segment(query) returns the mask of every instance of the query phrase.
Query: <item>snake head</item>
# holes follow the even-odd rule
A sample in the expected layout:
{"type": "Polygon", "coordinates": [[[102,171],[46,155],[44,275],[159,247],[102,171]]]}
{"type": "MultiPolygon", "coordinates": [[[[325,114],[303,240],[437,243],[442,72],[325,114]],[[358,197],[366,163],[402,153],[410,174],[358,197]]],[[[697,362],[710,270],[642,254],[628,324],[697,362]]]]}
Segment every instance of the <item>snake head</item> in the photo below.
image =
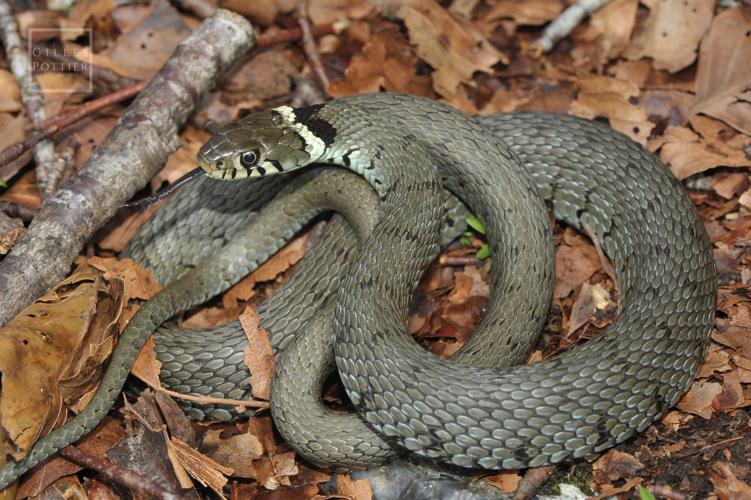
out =
{"type": "Polygon", "coordinates": [[[287,106],[254,113],[240,120],[221,127],[198,152],[198,164],[211,177],[222,180],[230,180],[271,175],[294,170],[316,161],[321,157],[326,147],[324,142],[313,134],[299,120],[295,110],[287,106]]]}

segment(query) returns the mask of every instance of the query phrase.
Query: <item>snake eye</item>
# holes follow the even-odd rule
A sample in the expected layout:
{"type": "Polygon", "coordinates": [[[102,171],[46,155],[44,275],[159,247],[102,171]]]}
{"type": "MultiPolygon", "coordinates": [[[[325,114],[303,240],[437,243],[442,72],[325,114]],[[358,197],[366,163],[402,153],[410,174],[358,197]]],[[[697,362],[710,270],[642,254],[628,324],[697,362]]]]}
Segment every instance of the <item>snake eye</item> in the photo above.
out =
{"type": "Polygon", "coordinates": [[[258,160],[258,153],[255,151],[245,151],[240,157],[240,164],[244,167],[251,168],[255,165],[258,160]]]}

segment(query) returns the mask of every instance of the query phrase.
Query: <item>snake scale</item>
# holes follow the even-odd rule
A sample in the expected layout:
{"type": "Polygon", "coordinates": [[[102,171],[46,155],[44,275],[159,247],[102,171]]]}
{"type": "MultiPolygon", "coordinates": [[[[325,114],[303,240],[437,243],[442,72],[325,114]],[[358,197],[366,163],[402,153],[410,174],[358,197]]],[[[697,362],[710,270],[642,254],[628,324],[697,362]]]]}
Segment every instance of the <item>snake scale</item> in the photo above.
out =
{"type": "MultiPolygon", "coordinates": [[[[0,487],[93,428],[111,406],[145,337],[174,314],[229,287],[228,279],[252,268],[282,245],[300,226],[323,209],[302,209],[281,221],[261,212],[253,221],[269,230],[238,247],[229,238],[243,232],[245,211],[261,206],[284,186],[277,173],[301,169],[313,163],[333,163],[359,173],[377,193],[379,217],[348,270],[338,278],[320,280],[319,291],[336,282],[337,295],[329,305],[336,366],[350,398],[365,422],[361,428],[414,453],[460,467],[493,469],[538,466],[597,453],[641,431],[671,407],[689,387],[704,354],[713,322],[716,285],[714,262],[706,233],[680,183],[650,154],[620,134],[589,121],[561,115],[516,113],[473,119],[443,105],[411,96],[375,93],[295,110],[285,107],[256,114],[220,130],[201,151],[198,162],[214,179],[260,177],[251,201],[236,198],[244,183],[202,183],[205,203],[218,207],[205,226],[168,233],[192,245],[171,277],[175,284],[188,277],[193,293],[172,286],[141,308],[116,348],[98,393],[83,413],[39,441],[24,460],[7,464],[0,473],[0,487]],[[471,342],[450,361],[440,360],[421,349],[404,332],[408,302],[422,269],[438,252],[438,231],[444,208],[443,187],[458,197],[484,221],[494,261],[490,304],[471,342]],[[616,268],[620,298],[618,320],[593,340],[552,359],[530,365],[498,368],[522,358],[536,338],[547,312],[552,258],[551,240],[543,197],[558,218],[576,228],[591,228],[616,268]],[[207,229],[212,234],[194,240],[207,243],[204,249],[187,238],[207,229]],[[200,274],[205,265],[225,272],[200,274]]],[[[174,365],[208,363],[204,339],[190,355],[172,357],[174,365]]],[[[326,455],[330,450],[322,434],[319,443],[305,451],[326,455]]],[[[173,207],[197,202],[188,195],[176,198],[173,207]]],[[[181,228],[175,209],[163,219],[181,228]]],[[[231,348],[219,350],[231,367],[231,348]]],[[[335,249],[336,237],[323,241],[335,249]]],[[[313,325],[324,322],[310,312],[313,325]]],[[[272,405],[286,405],[272,395],[272,405]]],[[[283,431],[295,440],[296,430],[283,431]]],[[[287,316],[282,322],[303,321],[287,316]]],[[[169,253],[154,260],[171,260],[169,253]]]]}

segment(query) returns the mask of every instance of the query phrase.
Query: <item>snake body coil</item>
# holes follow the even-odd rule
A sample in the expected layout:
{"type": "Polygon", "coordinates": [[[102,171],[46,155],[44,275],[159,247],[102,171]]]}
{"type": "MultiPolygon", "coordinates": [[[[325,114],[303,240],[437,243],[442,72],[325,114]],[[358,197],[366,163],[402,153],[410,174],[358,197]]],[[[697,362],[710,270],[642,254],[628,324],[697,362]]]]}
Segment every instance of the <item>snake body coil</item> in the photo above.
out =
{"type": "MultiPolygon", "coordinates": [[[[299,110],[284,107],[254,115],[223,129],[202,149],[201,164],[212,177],[223,179],[263,176],[305,167],[317,161],[339,164],[361,174],[379,194],[381,216],[350,272],[344,275],[333,307],[336,363],[349,396],[370,426],[412,452],[463,467],[512,468],[542,465],[597,453],[641,431],[668,409],[686,392],[702,359],[713,322],[716,283],[713,259],[704,229],[680,185],[655,158],[623,136],[591,122],[565,116],[523,113],[473,119],[436,103],[409,96],[382,94],[359,96],[299,110]],[[438,249],[436,238],[444,197],[436,175],[485,222],[494,260],[491,302],[472,342],[450,362],[436,359],[403,334],[409,297],[421,271],[438,249]],[[621,300],[617,322],[594,340],[545,362],[500,370],[495,367],[520,359],[534,342],[546,312],[550,271],[550,238],[538,190],[551,204],[556,217],[577,228],[591,228],[616,267],[621,300]],[[506,348],[504,360],[482,355],[506,348]],[[479,367],[463,364],[469,358],[479,367]],[[402,210],[406,198],[411,210],[402,210]]],[[[227,237],[241,232],[239,219],[220,212],[244,202],[231,197],[235,183],[226,185],[217,213],[208,217],[208,225],[225,227],[213,236],[201,236],[210,245],[196,252],[195,260],[210,256],[212,261],[187,274],[188,261],[172,276],[178,286],[145,306],[129,327],[134,337],[123,337],[114,354],[101,388],[83,414],[38,442],[26,460],[8,465],[0,473],[0,485],[5,485],[37,462],[81,436],[101,419],[119,392],[133,358],[148,334],[177,311],[228,286],[229,277],[253,267],[239,260],[258,262],[289,238],[299,223],[263,236],[254,247],[237,254],[219,249],[227,237]],[[199,274],[203,267],[226,265],[226,275],[199,274]],[[184,273],[190,286],[179,286],[184,273]]],[[[263,178],[271,193],[278,177],[263,178]]]]}

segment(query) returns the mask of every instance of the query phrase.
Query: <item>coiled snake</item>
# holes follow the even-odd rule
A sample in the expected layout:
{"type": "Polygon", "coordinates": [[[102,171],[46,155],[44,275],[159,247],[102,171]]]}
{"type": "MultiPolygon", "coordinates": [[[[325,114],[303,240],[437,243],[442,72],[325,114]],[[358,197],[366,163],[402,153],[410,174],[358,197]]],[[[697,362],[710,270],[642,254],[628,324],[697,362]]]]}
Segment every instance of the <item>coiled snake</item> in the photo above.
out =
{"type": "MultiPolygon", "coordinates": [[[[227,278],[250,268],[281,245],[304,221],[282,227],[267,220],[271,232],[246,241],[254,248],[221,247],[226,238],[241,232],[242,211],[260,204],[278,188],[280,176],[269,175],[319,162],[339,164],[361,174],[378,193],[380,216],[348,272],[342,276],[333,308],[336,364],[348,394],[370,428],[410,451],[458,466],[492,469],[537,466],[597,453],[641,431],[673,405],[689,387],[704,354],[713,322],[716,287],[714,263],[704,228],[678,181],[652,156],[625,137],[591,122],[560,115],[521,113],[473,119],[439,104],[410,96],[381,94],[358,96],[298,110],[285,107],[255,114],[222,130],[203,148],[199,160],[210,176],[222,179],[265,176],[252,202],[232,198],[241,182],[210,186],[219,215],[207,218],[206,226],[185,231],[186,237],[215,226],[223,216],[225,230],[202,237],[208,248],[194,248],[195,263],[188,256],[173,277],[177,282],[189,275],[194,294],[173,287],[141,309],[116,349],[98,393],[82,414],[38,442],[25,460],[9,463],[0,473],[0,487],[95,426],[111,406],[145,337],[171,315],[227,287],[227,278]],[[409,298],[423,267],[435,256],[444,197],[437,176],[485,222],[494,261],[491,302],[473,340],[459,356],[447,362],[425,352],[403,333],[409,298]],[[615,265],[621,299],[617,322],[589,343],[541,363],[504,369],[496,366],[519,360],[533,343],[547,312],[551,274],[550,239],[545,210],[538,192],[550,203],[557,218],[577,228],[590,227],[615,265]],[[226,273],[200,275],[201,267],[225,265],[226,273]],[[186,272],[206,255],[212,261],[186,272]],[[502,358],[486,355],[505,348],[502,358]]],[[[323,435],[304,452],[331,454],[323,435]]],[[[179,212],[180,204],[195,201],[185,195],[163,222],[179,212]]],[[[305,219],[321,210],[306,210],[305,219]]]]}

